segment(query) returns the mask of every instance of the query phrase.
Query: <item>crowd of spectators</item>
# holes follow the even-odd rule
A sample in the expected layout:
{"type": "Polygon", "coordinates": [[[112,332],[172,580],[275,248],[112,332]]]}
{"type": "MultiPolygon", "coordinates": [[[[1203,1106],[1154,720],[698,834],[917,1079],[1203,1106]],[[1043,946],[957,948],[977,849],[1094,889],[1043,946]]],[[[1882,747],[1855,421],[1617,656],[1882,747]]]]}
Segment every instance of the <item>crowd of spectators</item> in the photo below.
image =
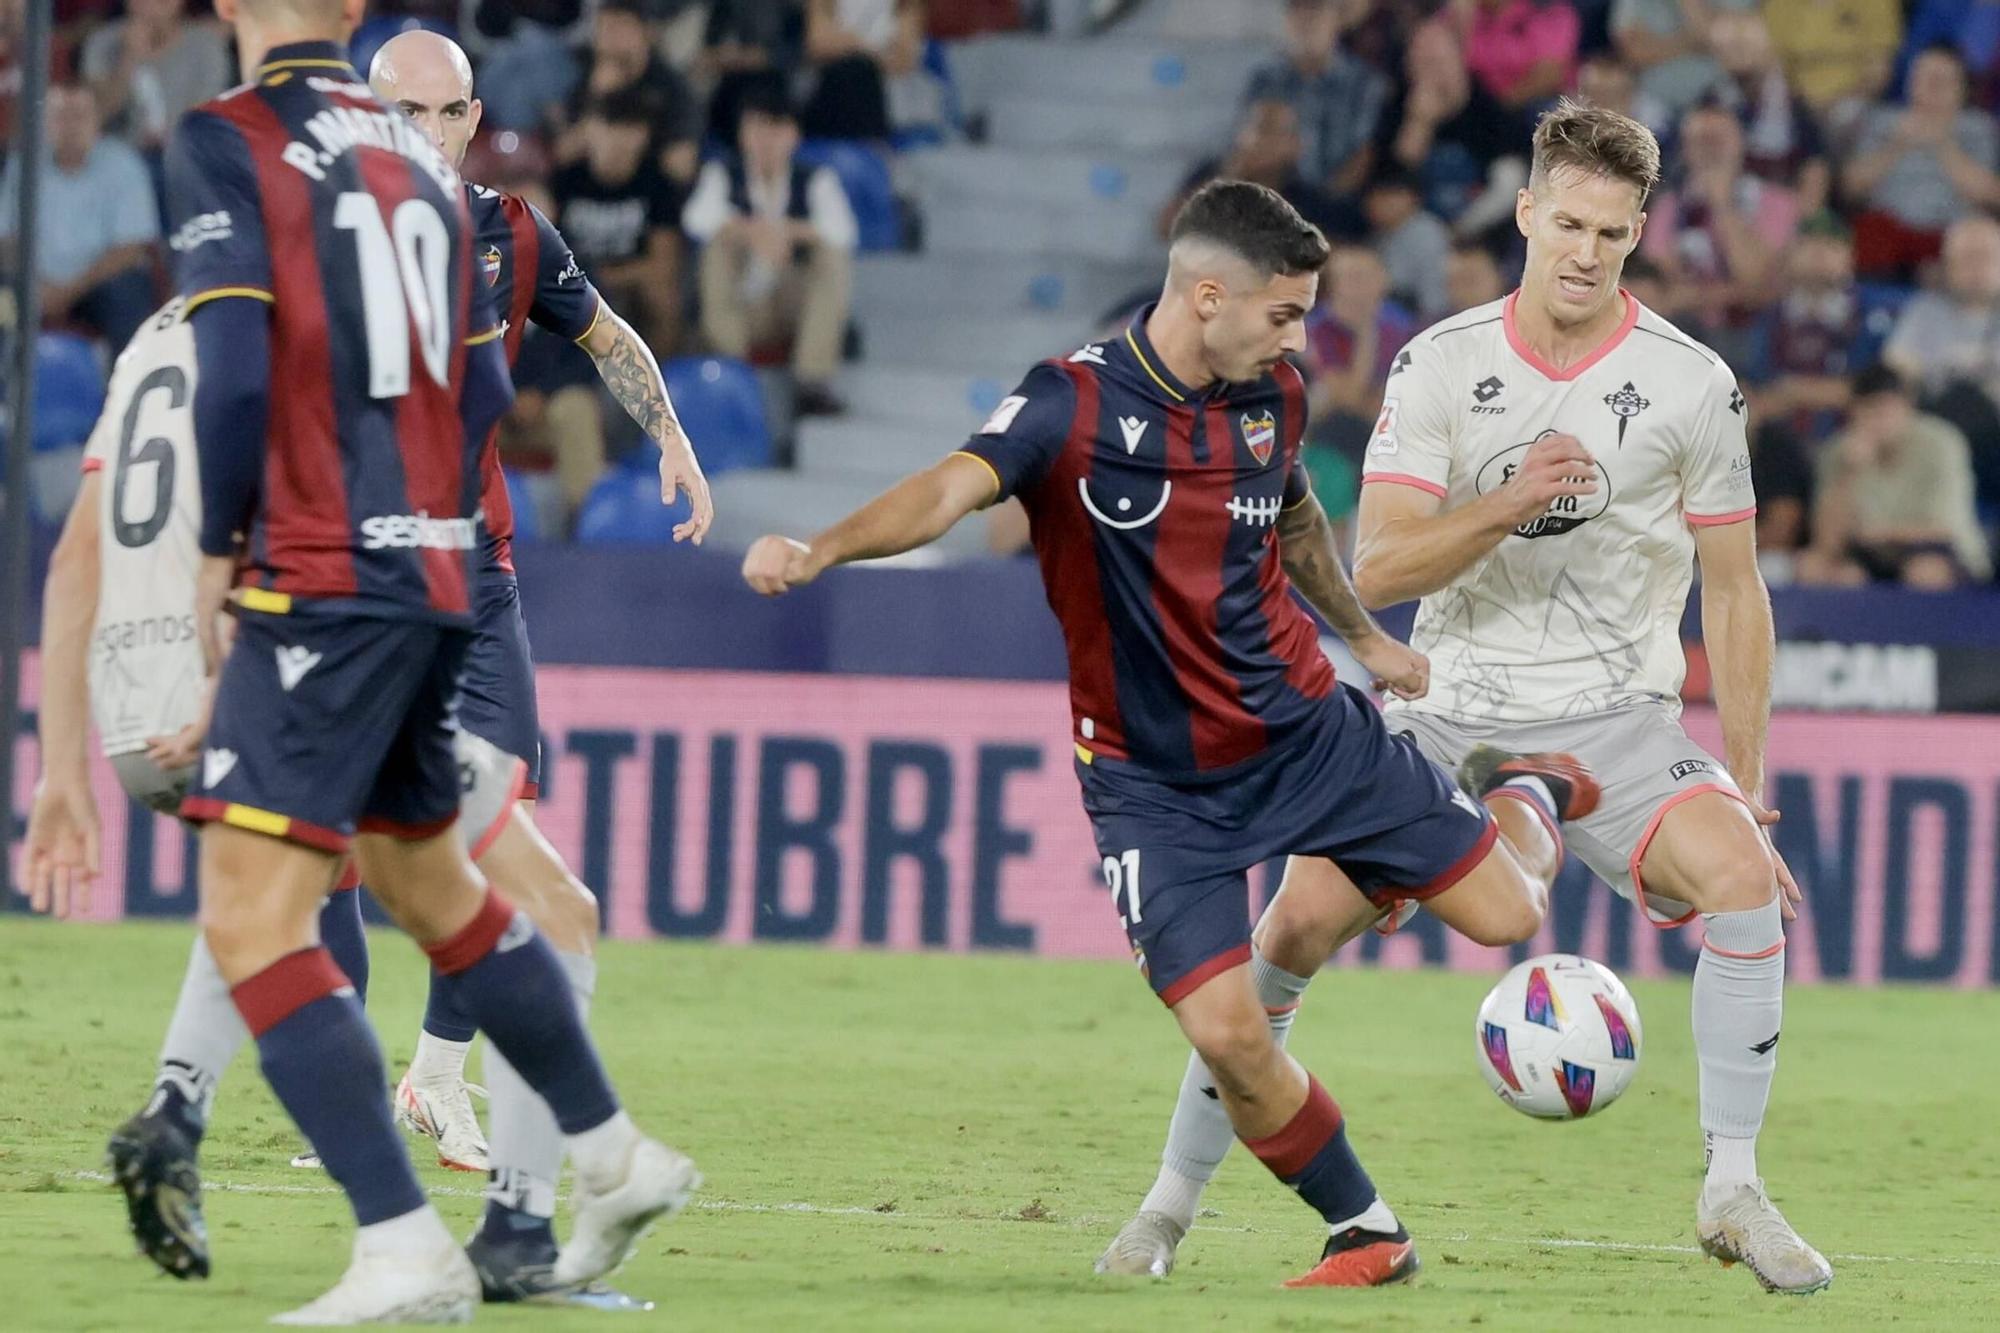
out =
{"type": "Polygon", "coordinates": [[[1665,174],[1625,277],[1628,290],[1727,358],[1751,403],[1760,546],[1772,579],[1842,585],[1881,580],[1934,589],[1991,578],[1989,540],[2000,521],[2000,222],[2000,41],[1992,7],[1952,0],[1557,0],[1285,0],[1286,48],[1248,80],[1234,145],[1192,172],[1186,189],[1224,172],[1256,178],[1287,195],[1336,240],[1305,354],[1315,414],[1309,460],[1330,508],[1352,507],[1359,454],[1379,405],[1386,364],[1404,338],[1437,318],[1498,297],[1520,268],[1523,247],[1512,220],[1534,116],[1565,93],[1616,108],[1646,122],[1663,142],[1665,174]]]}
{"type": "MultiPolygon", "coordinates": [[[[1988,539],[2000,513],[2000,19],[1976,0],[1242,0],[1283,10],[1284,41],[1242,88],[1238,128],[1227,143],[1186,145],[1193,168],[1176,200],[1220,173],[1256,179],[1282,192],[1336,241],[1306,353],[1316,419],[1310,461],[1332,508],[1354,503],[1356,466],[1396,347],[1425,323],[1502,295],[1521,265],[1512,211],[1535,115],[1565,93],[1628,112],[1660,135],[1667,170],[1626,277],[1629,291],[1726,356],[1751,402],[1761,544],[1772,577],[1831,583],[1891,579],[1932,588],[1991,577],[1988,539]]],[[[799,152],[810,139],[861,140],[887,154],[948,120],[926,40],[1034,18],[1035,0],[392,0],[371,13],[451,26],[476,59],[485,116],[466,174],[532,198],[558,223],[590,275],[663,357],[710,352],[790,371],[799,412],[836,414],[858,222],[835,174],[799,152]]],[[[117,346],[159,297],[165,265],[157,200],[162,143],[179,113],[237,78],[226,34],[197,0],[55,0],[58,37],[41,203],[41,304],[48,323],[117,346]]],[[[576,349],[530,334],[503,443],[510,464],[551,477],[558,531],[607,457],[638,442],[576,349]]],[[[12,125],[24,0],[0,0],[0,131],[12,125]]],[[[0,176],[0,264],[11,265],[16,160],[0,176]]],[[[1096,6],[1114,21],[1144,1],[1096,6]]]]}
{"type": "MultiPolygon", "coordinates": [[[[858,226],[837,173],[800,157],[805,139],[853,140],[886,160],[900,141],[933,130],[943,115],[940,82],[924,69],[926,0],[395,0],[375,4],[355,43],[360,59],[400,24],[420,22],[454,36],[472,53],[484,118],[466,164],[467,178],[526,195],[557,223],[589,277],[662,358],[711,353],[793,371],[793,407],[801,414],[840,414],[833,376],[848,340],[851,263],[858,226]]],[[[37,232],[40,306],[45,329],[95,340],[105,364],[165,295],[168,257],[164,235],[163,150],[180,115],[240,79],[230,35],[201,0],[58,0],[37,232]]],[[[528,476],[545,536],[563,532],[609,456],[643,445],[635,428],[597,391],[595,369],[579,349],[530,332],[521,355],[518,404],[502,428],[503,459],[528,476]]],[[[25,0],[0,0],[0,134],[13,127],[25,0]]],[[[20,147],[8,142],[0,189],[0,276],[12,275],[20,147]]]]}

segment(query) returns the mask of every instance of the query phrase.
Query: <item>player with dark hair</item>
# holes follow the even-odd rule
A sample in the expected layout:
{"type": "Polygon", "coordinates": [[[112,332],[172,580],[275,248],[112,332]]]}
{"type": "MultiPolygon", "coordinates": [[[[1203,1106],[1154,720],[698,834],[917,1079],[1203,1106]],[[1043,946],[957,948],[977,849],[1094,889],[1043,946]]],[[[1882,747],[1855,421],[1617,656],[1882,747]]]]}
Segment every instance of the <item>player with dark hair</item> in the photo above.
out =
{"type": "MultiPolygon", "coordinates": [[[[1517,198],[1516,223],[1528,246],[1520,290],[1438,323],[1397,356],[1365,466],[1354,583],[1371,606],[1422,598],[1411,639],[1436,665],[1429,696],[1389,704],[1389,723],[1438,763],[1486,769],[1494,745],[1573,752],[1599,776],[1602,801],[1568,832],[1577,856],[1656,927],[1705,924],[1691,995],[1706,1171],[1696,1206],[1697,1240],[1710,1256],[1747,1265],[1767,1290],[1807,1294],[1832,1282],[1831,1265],[1792,1228],[1767,1195],[1755,1164],[1781,1029],[1786,918],[1799,890],[1763,831],[1778,818],[1761,804],[1773,650],[1772,614],[1756,559],[1746,405],[1727,365],[1621,288],[1660,169],[1659,146],[1644,125],[1608,109],[1565,102],[1538,122],[1529,184],[1517,198]],[[1678,693],[1686,667],[1679,630],[1695,566],[1703,578],[1702,616],[1724,741],[1721,763],[1681,728],[1678,693]]],[[[1229,1141],[1229,1128],[1202,1097],[1207,1072],[1189,1066],[1154,1189],[1111,1246],[1163,1276],[1229,1141]]],[[[1341,867],[1301,857],[1258,930],[1298,995],[1338,942],[1364,926],[1370,908],[1335,891],[1341,867]]]]}
{"type": "MultiPolygon", "coordinates": [[[[193,410],[203,501],[195,622],[209,660],[222,666],[199,777],[181,812],[200,824],[201,926],[274,1091],[350,1199],[359,1227],[350,1268],[333,1290],[278,1323],[462,1322],[480,1299],[479,1276],[426,1198],[391,1120],[380,1053],[347,979],[315,938],[314,916],[350,848],[377,899],[421,945],[466,1011],[554,1112],[576,1167],[575,1230],[554,1266],[558,1282],[579,1285],[618,1265],[646,1225],[683,1204],[700,1179],[689,1159],[639,1134],[604,1075],[557,959],[530,919],[485,885],[458,838],[459,780],[450,714],[470,635],[479,533],[480,448],[510,396],[499,326],[475,269],[474,238],[459,177],[430,140],[358,81],[340,46],[360,17],[362,0],[219,0],[252,81],[190,112],[175,135],[166,164],[180,288],[197,350],[193,410]],[[223,662],[216,625],[227,602],[240,626],[223,662]]],[[[133,1144],[139,1180],[173,1163],[163,1145],[133,1144]]]]}
{"type": "Polygon", "coordinates": [[[964,448],[806,542],[768,535],[750,548],[743,571],[753,589],[772,595],[809,582],[830,566],[900,553],[933,540],[973,510],[1018,495],[1068,651],[1077,773],[1114,903],[1149,982],[1209,1068],[1234,1133],[1329,1224],[1322,1260],[1295,1286],[1370,1286],[1405,1281],[1417,1268],[1416,1248],[1359,1163],[1332,1097],[1282,1050],[1260,994],[1262,966],[1250,940],[1247,871],[1286,852],[1333,856],[1379,910],[1416,898],[1468,932],[1518,940],[1538,929],[1560,853],[1557,821],[1589,810],[1596,790],[1587,773],[1560,755],[1519,760],[1481,805],[1403,739],[1391,735],[1362,691],[1336,680],[1294,588],[1320,611],[1371,675],[1404,698],[1426,692],[1428,662],[1385,634],[1362,608],[1337,559],[1330,524],[1310,489],[1299,451],[1307,416],[1302,377],[1284,358],[1300,349],[1328,248],[1324,236],[1270,189],[1226,179],[1197,191],[1174,222],[1165,288],[1120,337],[1036,366],[964,448]]]}

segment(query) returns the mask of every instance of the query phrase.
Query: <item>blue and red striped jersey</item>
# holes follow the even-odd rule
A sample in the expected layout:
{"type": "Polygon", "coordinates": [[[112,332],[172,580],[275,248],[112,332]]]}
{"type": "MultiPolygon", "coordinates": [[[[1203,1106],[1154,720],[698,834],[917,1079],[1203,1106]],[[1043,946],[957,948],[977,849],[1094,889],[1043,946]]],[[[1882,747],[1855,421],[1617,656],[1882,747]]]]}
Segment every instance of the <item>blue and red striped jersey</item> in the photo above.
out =
{"type": "MultiPolygon", "coordinates": [[[[597,326],[603,303],[558,230],[539,210],[521,197],[467,183],[466,195],[476,235],[476,269],[490,290],[494,310],[503,321],[505,350],[510,368],[516,362],[522,337],[529,321],[566,340],[580,341],[597,326]]],[[[514,525],[495,438],[489,438],[481,454],[482,504],[486,524],[485,571],[512,577],[511,541],[514,525]]]]}
{"type": "Polygon", "coordinates": [[[169,150],[167,170],[178,288],[190,314],[211,299],[245,296],[270,304],[269,416],[260,484],[248,525],[242,596],[247,605],[273,610],[340,609],[363,614],[462,621],[469,613],[478,522],[477,441],[468,442],[460,412],[467,344],[500,335],[484,282],[475,282],[472,228],[458,174],[405,116],[378,101],[330,42],[277,47],[252,81],[187,113],[169,150]]]}
{"type": "Polygon", "coordinates": [[[1319,648],[1317,624],[1294,599],[1279,559],[1278,514],[1311,496],[1299,448],[1307,420],[1303,381],[1288,363],[1257,381],[1193,390],[1172,376],[1145,338],[1147,308],[1121,337],[1036,366],[962,450],[992,468],[1002,497],[1017,495],[1026,507],[1048,597],[1066,638],[1076,743],[1087,759],[1123,762],[1167,778],[1207,775],[1253,760],[1297,732],[1333,689],[1334,672],[1319,648]]]}

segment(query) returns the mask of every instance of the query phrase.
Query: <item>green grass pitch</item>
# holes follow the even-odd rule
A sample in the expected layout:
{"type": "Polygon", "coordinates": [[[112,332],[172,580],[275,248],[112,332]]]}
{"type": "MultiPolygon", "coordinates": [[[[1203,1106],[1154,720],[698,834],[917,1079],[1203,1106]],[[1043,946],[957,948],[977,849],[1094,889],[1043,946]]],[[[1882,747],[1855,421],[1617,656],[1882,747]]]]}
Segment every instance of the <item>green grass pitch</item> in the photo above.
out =
{"type": "MultiPolygon", "coordinates": [[[[1128,968],[1110,964],[609,944],[593,1024],[627,1101],[643,1124],[697,1155],[711,1182],[693,1209],[650,1235],[619,1281],[660,1304],[650,1317],[488,1308],[490,1327],[732,1329],[1486,1329],[1760,1327],[1867,1329],[1993,1327],[2000,1316],[2000,1075],[1994,1065],[2000,994],[1816,988],[1792,992],[1762,1164],[1780,1204],[1837,1265],[1834,1288],[1808,1300],[1771,1297],[1692,1252],[1692,1207],[1700,1166],[1685,982],[1634,986],[1646,1023],[1645,1062],[1633,1091],[1602,1118],[1556,1126],[1513,1115],[1490,1096],[1474,1068],[1470,1027],[1484,977],[1332,970],[1308,995],[1293,1046],[1343,1102],[1363,1158],[1418,1240],[1426,1267],[1415,1288],[1372,1292],[1282,1292],[1277,1284],[1317,1257],[1319,1224],[1242,1153],[1230,1158],[1169,1282],[1097,1279],[1090,1262],[1148,1183],[1183,1055],[1169,1021],[1128,968]]],[[[76,926],[0,920],[0,1280],[6,1329],[250,1329],[328,1286],[346,1263],[350,1216],[323,1176],[289,1169],[294,1134],[246,1061],[226,1081],[204,1157],[216,1275],[204,1285],[168,1281],[131,1253],[115,1191],[95,1178],[106,1132],[140,1103],[191,933],[185,925],[76,926]]],[[[408,1056],[422,1000],[422,960],[405,940],[377,931],[371,1009],[393,1063],[408,1056]]],[[[453,1226],[468,1228],[478,1209],[476,1179],[424,1168],[453,1226]]]]}

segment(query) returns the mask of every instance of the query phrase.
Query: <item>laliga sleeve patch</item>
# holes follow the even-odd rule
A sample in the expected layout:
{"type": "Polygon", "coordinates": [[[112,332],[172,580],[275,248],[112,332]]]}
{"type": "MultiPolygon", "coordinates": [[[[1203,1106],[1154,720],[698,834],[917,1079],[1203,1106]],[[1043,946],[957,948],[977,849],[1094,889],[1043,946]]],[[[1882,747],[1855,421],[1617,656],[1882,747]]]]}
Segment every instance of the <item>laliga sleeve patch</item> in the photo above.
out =
{"type": "Polygon", "coordinates": [[[1027,398],[1019,395],[1010,395],[1002,400],[980,430],[981,435],[995,435],[1004,434],[1011,426],[1020,412],[1027,404],[1027,398]]]}
{"type": "Polygon", "coordinates": [[[1395,455],[1399,449],[1396,433],[1400,412],[1398,398],[1389,397],[1384,400],[1366,452],[1373,456],[1395,455]]]}

